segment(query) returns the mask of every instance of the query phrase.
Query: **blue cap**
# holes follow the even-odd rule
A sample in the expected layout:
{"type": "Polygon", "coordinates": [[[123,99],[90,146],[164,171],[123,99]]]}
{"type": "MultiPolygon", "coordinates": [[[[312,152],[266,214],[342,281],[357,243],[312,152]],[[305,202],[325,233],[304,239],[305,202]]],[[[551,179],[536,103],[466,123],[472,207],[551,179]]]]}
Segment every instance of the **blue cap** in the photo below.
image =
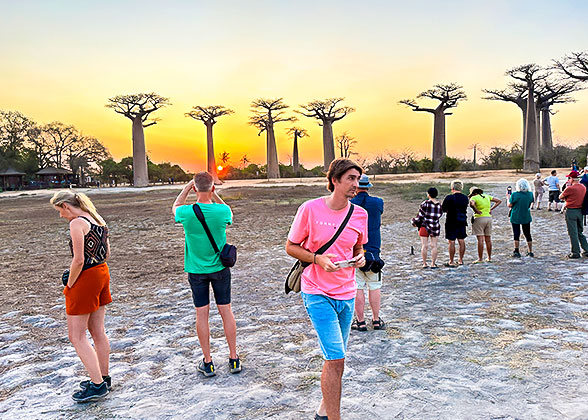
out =
{"type": "Polygon", "coordinates": [[[368,188],[373,187],[373,184],[370,183],[369,176],[365,174],[362,174],[359,181],[359,188],[368,188]]]}

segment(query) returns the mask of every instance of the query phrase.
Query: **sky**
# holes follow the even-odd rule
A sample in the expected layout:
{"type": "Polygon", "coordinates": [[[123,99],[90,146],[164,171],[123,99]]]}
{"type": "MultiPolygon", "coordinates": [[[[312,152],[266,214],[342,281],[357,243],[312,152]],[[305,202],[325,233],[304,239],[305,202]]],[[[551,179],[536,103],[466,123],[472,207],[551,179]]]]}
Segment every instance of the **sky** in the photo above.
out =
{"type": "MultiPolygon", "coordinates": [[[[177,163],[190,172],[205,169],[206,149],[205,125],[183,115],[194,106],[223,105],[236,112],[220,118],[214,128],[215,156],[226,150],[235,166],[245,154],[251,162],[265,163],[265,135],[248,125],[251,101],[257,98],[284,98],[290,116],[301,105],[315,99],[345,97],[344,104],[357,110],[333,125],[335,137],[345,132],[356,139],[355,152],[366,159],[385,152],[413,151],[419,156],[431,156],[433,115],[417,112],[397,103],[439,84],[455,82],[463,86],[468,98],[447,117],[447,152],[450,156],[471,158],[471,145],[479,142],[482,153],[497,145],[510,145],[521,140],[522,115],[515,104],[484,100],[482,90],[507,87],[506,69],[528,63],[547,65],[564,54],[588,49],[588,33],[585,29],[588,3],[581,1],[388,1],[175,1],[2,1],[0,29],[0,109],[20,111],[41,124],[56,121],[74,125],[84,133],[101,139],[116,160],[132,154],[131,121],[104,106],[112,96],[152,91],[169,98],[172,105],[153,114],[160,119],[157,125],[145,128],[146,147],[152,161],[177,163]]],[[[588,90],[573,94],[577,102],[556,106],[552,121],[555,142],[572,145],[588,142],[588,90]]],[[[309,136],[300,140],[300,160],[306,168],[322,163],[322,129],[315,120],[300,116],[295,125],[307,129],[309,136]]],[[[293,123],[282,123],[275,126],[279,160],[288,165],[292,150],[292,140],[285,132],[293,123]]],[[[422,106],[435,106],[435,101],[422,100],[422,106]]]]}

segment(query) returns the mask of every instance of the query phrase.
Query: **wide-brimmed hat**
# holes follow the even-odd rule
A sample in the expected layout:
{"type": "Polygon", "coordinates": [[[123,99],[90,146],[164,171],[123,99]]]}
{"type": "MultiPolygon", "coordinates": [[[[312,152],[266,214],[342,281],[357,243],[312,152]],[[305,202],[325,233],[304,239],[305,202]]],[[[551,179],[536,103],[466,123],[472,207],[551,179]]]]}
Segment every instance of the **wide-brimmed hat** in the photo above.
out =
{"type": "Polygon", "coordinates": [[[369,179],[369,176],[365,174],[362,174],[359,181],[359,188],[368,188],[373,187],[373,183],[372,185],[369,179]]]}
{"type": "Polygon", "coordinates": [[[579,172],[575,170],[572,170],[567,176],[567,178],[579,178],[579,172]]]}

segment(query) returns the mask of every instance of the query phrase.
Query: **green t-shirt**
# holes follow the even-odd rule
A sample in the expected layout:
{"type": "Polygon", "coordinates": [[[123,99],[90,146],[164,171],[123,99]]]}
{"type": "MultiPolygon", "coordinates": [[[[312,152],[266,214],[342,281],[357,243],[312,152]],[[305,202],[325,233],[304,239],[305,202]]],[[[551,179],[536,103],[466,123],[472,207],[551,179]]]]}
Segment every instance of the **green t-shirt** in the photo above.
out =
{"type": "Polygon", "coordinates": [[[482,213],[479,214],[475,213],[474,216],[475,218],[484,217],[491,217],[490,211],[491,205],[492,196],[486,194],[480,195],[479,194],[470,198],[474,201],[477,209],[482,213]]]}
{"type": "Polygon", "coordinates": [[[511,196],[509,201],[512,205],[511,211],[510,218],[511,223],[516,224],[526,224],[531,223],[532,219],[530,210],[530,206],[534,201],[533,192],[514,192],[511,196]]]}
{"type": "MultiPolygon", "coordinates": [[[[184,271],[189,273],[198,274],[208,274],[220,271],[225,268],[220,261],[219,255],[215,253],[206,233],[202,225],[195,215],[192,205],[184,205],[176,208],[175,221],[182,224],[184,228],[185,238],[184,261],[184,271]]],[[[226,242],[226,226],[232,223],[232,213],[230,207],[224,204],[205,204],[199,203],[206,222],[210,230],[219,250],[222,250],[226,242]]]]}

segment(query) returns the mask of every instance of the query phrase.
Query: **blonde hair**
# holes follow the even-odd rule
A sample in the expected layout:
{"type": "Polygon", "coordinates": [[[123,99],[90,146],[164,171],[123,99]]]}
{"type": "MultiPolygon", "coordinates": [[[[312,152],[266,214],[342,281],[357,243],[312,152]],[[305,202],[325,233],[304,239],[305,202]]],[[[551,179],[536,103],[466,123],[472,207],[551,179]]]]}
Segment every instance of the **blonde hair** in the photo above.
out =
{"type": "Polygon", "coordinates": [[[98,213],[92,201],[84,193],[74,193],[68,190],[57,191],[50,200],[50,203],[55,206],[62,207],[64,203],[80,209],[90,214],[101,226],[105,226],[106,224],[104,220],[98,213]]]}

